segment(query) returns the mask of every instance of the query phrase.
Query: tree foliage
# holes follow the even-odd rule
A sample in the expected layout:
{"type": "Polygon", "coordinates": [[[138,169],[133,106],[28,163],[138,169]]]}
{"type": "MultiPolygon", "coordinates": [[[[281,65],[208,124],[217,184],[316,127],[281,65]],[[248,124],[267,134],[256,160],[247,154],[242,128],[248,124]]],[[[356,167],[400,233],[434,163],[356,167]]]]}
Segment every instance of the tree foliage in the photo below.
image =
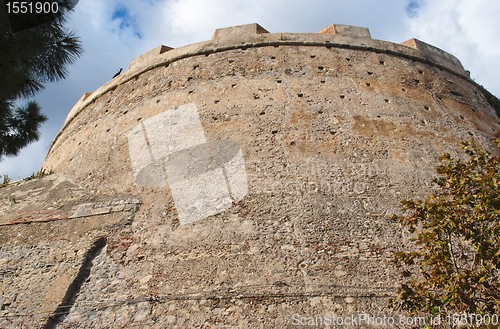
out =
{"type": "MultiPolygon", "coordinates": [[[[404,200],[401,205],[407,216],[392,216],[413,234],[412,240],[416,245],[415,250],[396,253],[396,263],[401,266],[404,282],[398,292],[398,306],[413,314],[442,315],[462,313],[473,314],[500,314],[500,196],[499,192],[500,180],[500,158],[491,154],[472,143],[462,143],[468,160],[453,159],[449,154],[442,155],[440,164],[437,168],[438,178],[433,181],[437,184],[437,191],[424,200],[404,200]]],[[[500,142],[497,138],[496,143],[500,148],[500,142]]]]}
{"type": "Polygon", "coordinates": [[[31,101],[25,105],[17,106],[16,104],[20,99],[32,97],[36,93],[43,89],[46,83],[63,79],[67,74],[67,66],[75,61],[82,51],[79,39],[64,27],[67,14],[72,6],[71,2],[60,0],[59,4],[60,12],[44,22],[33,27],[13,32],[4,4],[0,8],[0,159],[6,155],[15,155],[29,143],[37,140],[39,136],[39,127],[46,119],[35,102],[31,101]]]}

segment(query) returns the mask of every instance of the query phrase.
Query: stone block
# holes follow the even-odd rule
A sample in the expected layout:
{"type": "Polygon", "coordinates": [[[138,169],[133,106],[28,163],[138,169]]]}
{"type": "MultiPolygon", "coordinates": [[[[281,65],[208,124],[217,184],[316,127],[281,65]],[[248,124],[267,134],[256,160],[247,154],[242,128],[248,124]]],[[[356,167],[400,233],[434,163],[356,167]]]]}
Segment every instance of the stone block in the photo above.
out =
{"type": "Polygon", "coordinates": [[[465,76],[469,75],[465,70],[462,65],[460,61],[454,56],[449,53],[429,44],[414,38],[401,42],[401,46],[402,45],[416,49],[420,52],[421,56],[439,65],[450,68],[452,70],[465,76]]]}
{"type": "Polygon", "coordinates": [[[248,41],[250,38],[259,34],[269,33],[266,29],[258,24],[254,23],[253,24],[249,24],[217,29],[213,35],[212,41],[217,42],[235,42],[239,43],[248,41]]]}
{"type": "Polygon", "coordinates": [[[326,27],[319,32],[321,34],[330,34],[360,39],[372,39],[368,28],[362,27],[351,26],[347,25],[334,24],[326,27]]]}

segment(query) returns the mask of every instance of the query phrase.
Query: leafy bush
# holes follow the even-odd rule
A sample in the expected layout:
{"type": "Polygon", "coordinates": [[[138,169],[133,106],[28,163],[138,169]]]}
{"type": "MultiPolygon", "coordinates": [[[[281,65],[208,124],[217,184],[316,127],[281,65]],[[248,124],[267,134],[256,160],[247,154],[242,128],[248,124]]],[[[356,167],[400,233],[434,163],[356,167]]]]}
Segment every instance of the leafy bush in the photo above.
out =
{"type": "Polygon", "coordinates": [[[0,187],[4,187],[8,185],[11,181],[10,177],[7,175],[3,175],[2,178],[2,184],[1,182],[0,187]]]}
{"type": "MultiPolygon", "coordinates": [[[[500,314],[500,173],[500,158],[491,154],[472,143],[463,143],[463,147],[469,159],[465,161],[454,159],[447,153],[442,156],[436,172],[441,176],[433,181],[438,185],[436,193],[423,200],[404,200],[401,206],[407,216],[394,215],[393,218],[408,229],[413,235],[411,239],[417,246],[414,250],[395,253],[396,262],[401,269],[404,281],[399,290],[396,305],[414,315],[423,314],[430,316],[444,316],[455,313],[480,314],[500,314]]],[[[496,139],[496,144],[500,148],[500,140],[496,139]]]]}

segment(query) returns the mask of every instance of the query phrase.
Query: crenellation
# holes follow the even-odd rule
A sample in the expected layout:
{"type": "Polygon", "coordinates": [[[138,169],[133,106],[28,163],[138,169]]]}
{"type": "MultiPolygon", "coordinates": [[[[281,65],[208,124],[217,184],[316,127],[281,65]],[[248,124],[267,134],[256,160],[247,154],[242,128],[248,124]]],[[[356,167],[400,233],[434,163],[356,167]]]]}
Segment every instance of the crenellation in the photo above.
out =
{"type": "Polygon", "coordinates": [[[174,48],[167,46],[163,45],[159,45],[161,46],[156,47],[141,55],[132,60],[129,66],[129,70],[132,70],[136,68],[143,67],[152,62],[160,55],[174,49],[174,48]]]}
{"type": "Polygon", "coordinates": [[[470,78],[470,73],[464,69],[460,61],[454,56],[438,48],[417,39],[413,38],[408,40],[401,43],[402,45],[416,49],[419,51],[421,56],[426,59],[435,63],[440,66],[452,68],[454,71],[459,72],[464,76],[470,78]]]}
{"type": "Polygon", "coordinates": [[[257,36],[261,34],[268,34],[269,32],[264,28],[258,24],[254,23],[255,24],[249,24],[230,27],[217,29],[214,33],[211,40],[214,44],[223,43],[227,44],[230,43],[246,43],[250,41],[257,36]]]}
{"type": "Polygon", "coordinates": [[[357,38],[370,40],[371,36],[368,28],[352,26],[346,25],[334,24],[326,27],[317,33],[322,34],[327,34],[340,35],[352,38],[357,38]]]}

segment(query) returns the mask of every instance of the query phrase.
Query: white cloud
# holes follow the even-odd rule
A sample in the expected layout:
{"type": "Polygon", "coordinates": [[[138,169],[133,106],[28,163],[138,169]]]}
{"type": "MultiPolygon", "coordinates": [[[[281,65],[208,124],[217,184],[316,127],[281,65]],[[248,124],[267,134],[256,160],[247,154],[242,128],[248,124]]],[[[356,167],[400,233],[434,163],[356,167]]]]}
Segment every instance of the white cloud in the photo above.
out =
{"type": "Polygon", "coordinates": [[[419,9],[416,16],[407,21],[409,30],[415,37],[432,44],[449,52],[459,58],[466,69],[471,70],[471,76],[495,94],[500,96],[500,83],[496,73],[500,71],[500,39],[497,34],[500,29],[500,2],[485,0],[468,1],[464,0],[442,0],[440,1],[426,1],[419,9]]]}
{"type": "Polygon", "coordinates": [[[123,1],[134,13],[144,35],[144,42],[153,47],[161,43],[176,47],[209,39],[217,28],[250,23],[258,23],[272,32],[316,32],[333,23],[364,26],[369,27],[375,37],[398,41],[407,40],[403,28],[406,14],[404,2],[397,0],[366,1],[362,0],[345,1],[341,0],[326,0],[300,1],[278,0],[271,1],[265,0],[244,1],[240,0],[172,0],[168,1],[156,1],[154,7],[141,1],[123,1]]]}

